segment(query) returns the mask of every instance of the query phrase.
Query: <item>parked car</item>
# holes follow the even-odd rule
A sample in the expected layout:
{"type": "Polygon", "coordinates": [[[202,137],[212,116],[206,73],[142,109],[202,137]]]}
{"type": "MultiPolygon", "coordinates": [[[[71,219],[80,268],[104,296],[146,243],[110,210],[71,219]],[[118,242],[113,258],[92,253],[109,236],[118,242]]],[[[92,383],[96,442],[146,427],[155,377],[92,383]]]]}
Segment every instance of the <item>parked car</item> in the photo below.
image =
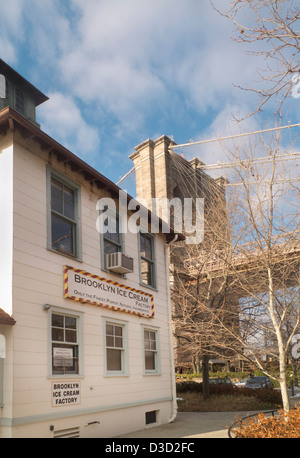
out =
{"type": "Polygon", "coordinates": [[[249,377],[244,379],[243,379],[240,381],[235,383],[234,386],[239,387],[237,388],[241,388],[245,387],[246,383],[251,379],[249,377]]]}
{"type": "Polygon", "coordinates": [[[231,380],[227,377],[223,378],[213,378],[209,379],[209,384],[223,384],[232,385],[232,384],[231,380]]]}
{"type": "Polygon", "coordinates": [[[273,383],[268,376],[257,376],[257,377],[253,377],[248,379],[245,384],[245,388],[258,389],[258,388],[273,389],[274,387],[273,383]]]}

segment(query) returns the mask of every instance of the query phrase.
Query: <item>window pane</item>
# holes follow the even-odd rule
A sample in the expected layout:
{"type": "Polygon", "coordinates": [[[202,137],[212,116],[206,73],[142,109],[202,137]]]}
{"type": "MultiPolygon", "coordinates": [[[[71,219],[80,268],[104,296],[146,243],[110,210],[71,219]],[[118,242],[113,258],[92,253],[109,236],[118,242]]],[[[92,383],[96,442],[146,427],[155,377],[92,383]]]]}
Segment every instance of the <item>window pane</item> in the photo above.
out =
{"type": "Polygon", "coordinates": [[[144,255],[145,251],[145,238],[143,234],[140,234],[140,249],[141,255],[144,255]]]}
{"type": "Polygon", "coordinates": [[[113,335],[113,325],[109,324],[106,324],[106,334],[109,335],[113,335]]]}
{"type": "Polygon", "coordinates": [[[122,327],[120,326],[114,326],[114,331],[116,336],[122,336],[122,327]]]}
{"type": "Polygon", "coordinates": [[[52,214],[52,247],[57,250],[70,254],[75,254],[73,248],[73,230],[74,224],[64,220],[56,215],[52,214]]]}
{"type": "Polygon", "coordinates": [[[106,345],[109,347],[114,347],[114,337],[110,336],[107,336],[106,339],[106,345]]]}
{"type": "Polygon", "coordinates": [[[123,339],[120,337],[115,337],[115,347],[119,348],[123,348],[123,339]]]}
{"type": "Polygon", "coordinates": [[[145,369],[148,370],[155,370],[155,353],[151,351],[145,351],[145,369]]]}
{"type": "Polygon", "coordinates": [[[52,340],[55,341],[59,341],[63,342],[64,340],[64,333],[63,329],[53,328],[52,329],[52,340]]]}
{"type": "Polygon", "coordinates": [[[141,262],[141,272],[142,282],[149,285],[152,285],[152,265],[151,263],[147,261],[142,259],[141,262]]]}
{"type": "Polygon", "coordinates": [[[152,331],[145,330],[144,333],[144,345],[146,350],[156,350],[156,333],[152,331]]]}
{"type": "Polygon", "coordinates": [[[152,350],[156,350],[156,336],[155,332],[149,332],[150,343],[150,347],[152,350]]]}
{"type": "Polygon", "coordinates": [[[65,333],[65,341],[68,342],[76,343],[77,342],[76,333],[77,335],[76,331],[70,330],[66,330],[65,333]]]}
{"type": "Polygon", "coordinates": [[[121,357],[121,350],[107,349],[107,370],[110,371],[120,371],[122,370],[121,357]]]}
{"type": "Polygon", "coordinates": [[[75,209],[73,204],[68,204],[70,203],[66,202],[64,204],[64,215],[68,218],[74,220],[75,218],[75,209]]]}
{"type": "Polygon", "coordinates": [[[104,221],[104,237],[118,244],[120,243],[119,224],[119,220],[118,218],[114,219],[110,215],[110,220],[109,222],[107,217],[104,221]],[[111,228],[108,228],[108,223],[110,223],[111,228]]]}
{"type": "Polygon", "coordinates": [[[141,256],[142,256],[150,260],[152,260],[152,240],[150,237],[143,234],[141,234],[140,237],[140,248],[141,256]]]}
{"type": "Polygon", "coordinates": [[[114,244],[109,241],[104,239],[104,253],[106,254],[110,254],[115,253],[120,251],[120,247],[119,246],[114,244]]]}
{"type": "Polygon", "coordinates": [[[52,195],[55,195],[63,199],[63,187],[62,183],[61,183],[54,179],[52,179],[51,182],[51,191],[52,195]]]}
{"type": "Polygon", "coordinates": [[[74,197],[74,191],[66,186],[64,186],[64,200],[70,204],[74,206],[75,202],[74,197]]]}
{"type": "Polygon", "coordinates": [[[151,260],[152,258],[152,240],[148,237],[146,237],[145,244],[145,256],[146,258],[151,260]]]}
{"type": "Polygon", "coordinates": [[[53,344],[52,349],[52,370],[53,374],[78,374],[79,365],[78,362],[78,347],[69,345],[53,344]]]}
{"type": "Polygon", "coordinates": [[[74,317],[66,316],[65,319],[65,327],[69,329],[76,329],[76,318],[74,317]]]}
{"type": "Polygon", "coordinates": [[[150,347],[149,332],[150,331],[145,330],[144,333],[144,344],[145,350],[149,350],[151,349],[150,347]]]}
{"type": "Polygon", "coordinates": [[[61,327],[65,326],[64,325],[64,316],[62,315],[52,314],[52,326],[61,327]]]}
{"type": "Polygon", "coordinates": [[[61,198],[53,194],[51,197],[51,208],[55,211],[62,214],[63,212],[63,202],[61,198]]]}

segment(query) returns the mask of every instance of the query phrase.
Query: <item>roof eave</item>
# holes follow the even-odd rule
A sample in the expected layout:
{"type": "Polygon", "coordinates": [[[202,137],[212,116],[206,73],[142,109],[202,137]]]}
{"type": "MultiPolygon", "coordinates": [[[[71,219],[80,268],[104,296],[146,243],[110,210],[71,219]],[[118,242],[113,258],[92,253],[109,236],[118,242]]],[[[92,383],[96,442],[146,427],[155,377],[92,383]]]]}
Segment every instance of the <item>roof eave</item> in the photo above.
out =
{"type": "MultiPolygon", "coordinates": [[[[24,138],[29,137],[38,141],[43,149],[56,154],[59,161],[70,165],[73,171],[81,172],[86,180],[90,182],[94,182],[98,188],[108,191],[113,196],[117,198],[119,197],[119,192],[125,192],[114,183],[63,146],[57,142],[39,128],[10,107],[7,107],[0,111],[0,126],[3,125],[10,129],[14,129],[14,123],[17,123],[24,131],[24,138]]],[[[165,223],[158,217],[160,232],[166,236],[167,243],[173,241],[175,235],[177,235],[177,240],[184,240],[184,235],[175,233],[171,227],[169,231],[163,230],[165,223]]],[[[148,215],[148,221],[151,222],[152,212],[147,209],[148,215]]],[[[133,197],[126,193],[127,195],[127,202],[135,200],[133,197]]]]}

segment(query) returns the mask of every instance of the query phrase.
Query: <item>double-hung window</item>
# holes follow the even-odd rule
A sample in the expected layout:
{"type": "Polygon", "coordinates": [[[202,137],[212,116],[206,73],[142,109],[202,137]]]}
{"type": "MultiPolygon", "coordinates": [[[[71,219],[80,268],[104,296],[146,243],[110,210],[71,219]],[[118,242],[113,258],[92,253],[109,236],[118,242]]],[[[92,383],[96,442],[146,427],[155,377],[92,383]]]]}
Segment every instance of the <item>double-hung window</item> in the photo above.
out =
{"type": "Polygon", "coordinates": [[[140,258],[141,280],[141,284],[154,288],[156,287],[155,270],[155,265],[154,242],[154,238],[152,234],[146,233],[140,233],[140,258]]]}
{"type": "Polygon", "coordinates": [[[105,363],[106,375],[127,375],[128,370],[127,357],[127,329],[125,323],[115,322],[105,320],[105,363]]]}
{"type": "Polygon", "coordinates": [[[53,312],[51,315],[51,347],[52,353],[51,357],[52,361],[52,375],[79,374],[79,318],[70,314],[65,314],[53,312]]]}
{"type": "Polygon", "coordinates": [[[57,172],[48,169],[48,189],[49,197],[48,220],[48,248],[65,255],[80,258],[80,233],[79,214],[80,210],[79,195],[79,186],[57,172]]]}
{"type": "Polygon", "coordinates": [[[107,269],[106,260],[106,256],[109,254],[120,252],[122,251],[123,239],[122,235],[120,231],[120,219],[118,214],[114,215],[110,215],[110,222],[108,222],[108,216],[103,222],[104,227],[103,230],[103,258],[102,265],[104,269],[107,269]],[[111,227],[108,226],[108,223],[110,223],[111,227]]]}
{"type": "Polygon", "coordinates": [[[158,374],[160,370],[159,365],[159,351],[158,330],[143,328],[144,350],[144,368],[145,374],[158,374]]]}

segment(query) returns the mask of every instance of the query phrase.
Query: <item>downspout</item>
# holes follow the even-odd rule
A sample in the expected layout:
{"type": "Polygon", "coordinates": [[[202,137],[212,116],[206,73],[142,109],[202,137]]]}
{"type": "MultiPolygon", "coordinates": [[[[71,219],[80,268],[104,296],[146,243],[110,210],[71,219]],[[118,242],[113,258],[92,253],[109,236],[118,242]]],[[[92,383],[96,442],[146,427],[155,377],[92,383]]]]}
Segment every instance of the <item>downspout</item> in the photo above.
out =
{"type": "Polygon", "coordinates": [[[165,248],[165,268],[166,272],[167,292],[167,302],[168,314],[169,328],[170,350],[170,354],[171,376],[172,400],[172,411],[171,416],[168,423],[172,423],[176,419],[177,413],[176,388],[176,384],[174,360],[174,355],[172,325],[172,310],[171,305],[170,284],[170,280],[169,275],[170,277],[169,266],[169,248],[171,244],[176,242],[178,238],[178,233],[174,237],[165,248]]]}

